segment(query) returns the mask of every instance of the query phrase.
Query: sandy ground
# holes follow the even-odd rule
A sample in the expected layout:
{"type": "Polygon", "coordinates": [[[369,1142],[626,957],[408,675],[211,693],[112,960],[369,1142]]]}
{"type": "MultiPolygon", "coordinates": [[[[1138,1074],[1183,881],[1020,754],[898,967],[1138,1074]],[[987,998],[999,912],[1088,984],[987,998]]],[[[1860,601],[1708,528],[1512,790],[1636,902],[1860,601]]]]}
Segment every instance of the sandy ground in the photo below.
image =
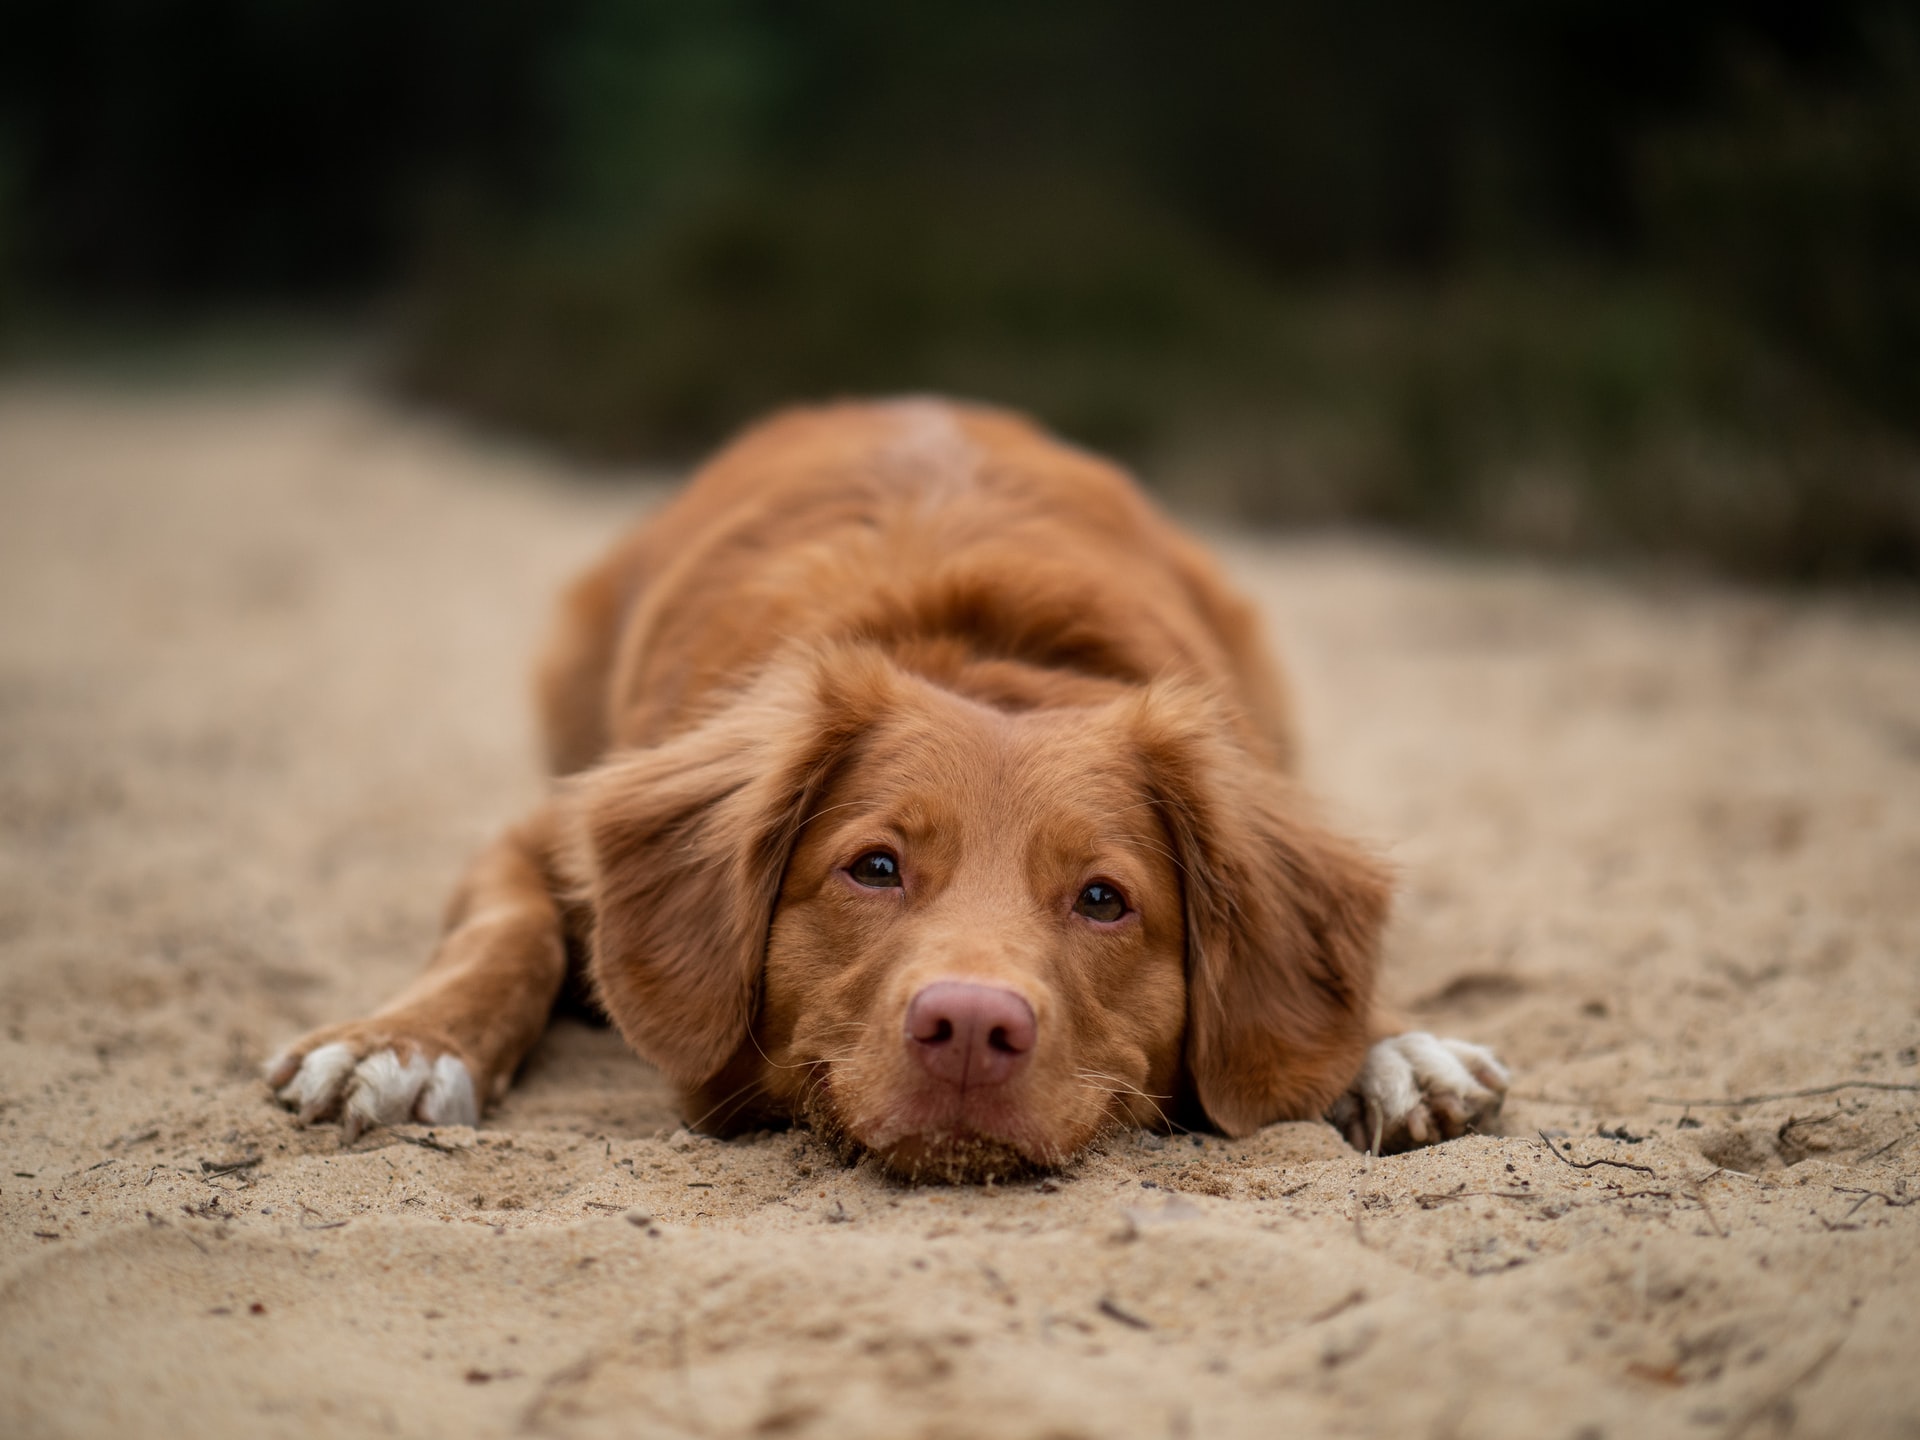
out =
{"type": "Polygon", "coordinates": [[[1352,542],[1225,543],[1297,674],[1314,779],[1349,825],[1391,849],[1403,876],[1390,988],[1429,1027],[1494,1043],[1517,1070],[1503,1133],[1369,1164],[1321,1125],[1278,1126],[1247,1141],[1125,1136],[1045,1184],[917,1191],[831,1162],[804,1132],[717,1143],[684,1133],[658,1080],[607,1031],[560,1023],[482,1130],[377,1131],[350,1149],[273,1109],[255,1068],[278,1041],[382,999],[428,954],[441,901],[468,852],[539,792],[523,679],[550,592],[658,491],[583,478],[320,385],[162,397],[14,383],[0,400],[0,1434],[36,1435],[1083,1436],[1920,1436],[1920,610],[1582,577],[1352,542]]]}

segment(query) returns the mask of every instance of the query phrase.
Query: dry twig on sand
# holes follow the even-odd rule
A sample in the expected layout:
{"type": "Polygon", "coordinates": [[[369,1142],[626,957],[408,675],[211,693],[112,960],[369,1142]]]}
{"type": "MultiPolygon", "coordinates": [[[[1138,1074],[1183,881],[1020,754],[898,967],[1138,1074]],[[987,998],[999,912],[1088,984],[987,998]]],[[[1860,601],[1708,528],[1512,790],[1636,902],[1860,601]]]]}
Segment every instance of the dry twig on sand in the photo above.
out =
{"type": "Polygon", "coordinates": [[[1893,1140],[1862,1156],[1854,1163],[1864,1163],[1880,1157],[1920,1135],[1920,1129],[1915,1129],[1897,1137],[1893,1140]]]}
{"type": "Polygon", "coordinates": [[[1433,1209],[1444,1203],[1471,1198],[1498,1198],[1530,1202],[1538,1200],[1540,1196],[1531,1193],[1516,1191],[1479,1191],[1458,1190],[1444,1193],[1420,1193],[1413,1197],[1421,1209],[1433,1209]]]}
{"type": "Polygon", "coordinates": [[[1554,1157],[1570,1167],[1581,1170],[1589,1170],[1604,1166],[1629,1170],[1652,1175],[1658,1174],[1652,1167],[1635,1163],[1618,1161],[1601,1158],[1587,1161],[1577,1161],[1560,1152],[1543,1131],[1536,1131],[1542,1142],[1554,1157]]]}
{"type": "Polygon", "coordinates": [[[1920,1196],[1896,1199],[1882,1191],[1857,1187],[1833,1186],[1834,1192],[1858,1195],[1862,1197],[1854,1203],[1842,1220],[1849,1219],[1858,1211],[1872,1200],[1879,1199],[1890,1208],[1905,1208],[1914,1204],[1920,1196]]]}
{"type": "Polygon", "coordinates": [[[1776,1101],[1824,1096],[1849,1089],[1866,1089],[1894,1092],[1920,1092],[1920,1084],[1861,1080],[1842,1082],[1794,1091],[1723,1098],[1697,1098],[1649,1097],[1649,1103],[1671,1106],[1733,1108],[1776,1101]]]}
{"type": "Polygon", "coordinates": [[[451,1155],[464,1153],[466,1147],[448,1144],[437,1139],[433,1132],[429,1131],[423,1136],[410,1135],[394,1129],[391,1134],[396,1140],[439,1153],[451,1155]]]}

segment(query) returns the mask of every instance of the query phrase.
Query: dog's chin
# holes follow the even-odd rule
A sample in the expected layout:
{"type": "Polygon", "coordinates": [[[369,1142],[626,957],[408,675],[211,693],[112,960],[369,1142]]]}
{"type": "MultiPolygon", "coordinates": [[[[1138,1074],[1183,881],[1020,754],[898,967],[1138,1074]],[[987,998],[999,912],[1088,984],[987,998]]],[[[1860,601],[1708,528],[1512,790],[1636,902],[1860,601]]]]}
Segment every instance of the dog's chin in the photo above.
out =
{"type": "Polygon", "coordinates": [[[915,1133],[883,1147],[863,1147],[878,1158],[892,1176],[912,1183],[973,1184],[1013,1179],[1053,1168],[1030,1157],[1007,1139],[963,1131],[915,1133]]]}
{"type": "Polygon", "coordinates": [[[894,1178],[908,1183],[981,1184],[1055,1172],[1074,1161],[1103,1131],[1129,1122],[1109,1109],[1087,1114],[1049,1117],[1046,1123],[1001,1097],[975,1098],[971,1104],[910,1091],[887,1104],[851,1110],[829,1073],[795,1107],[797,1117],[847,1165],[873,1157],[894,1178]]]}
{"type": "Polygon", "coordinates": [[[1007,1180],[1058,1168],[1059,1160],[1037,1158],[1014,1141],[963,1127],[934,1127],[884,1139],[869,1139],[839,1115],[823,1095],[805,1109],[804,1119],[811,1130],[831,1147],[841,1162],[851,1165],[871,1155],[895,1178],[909,1183],[974,1184],[1007,1180]]]}

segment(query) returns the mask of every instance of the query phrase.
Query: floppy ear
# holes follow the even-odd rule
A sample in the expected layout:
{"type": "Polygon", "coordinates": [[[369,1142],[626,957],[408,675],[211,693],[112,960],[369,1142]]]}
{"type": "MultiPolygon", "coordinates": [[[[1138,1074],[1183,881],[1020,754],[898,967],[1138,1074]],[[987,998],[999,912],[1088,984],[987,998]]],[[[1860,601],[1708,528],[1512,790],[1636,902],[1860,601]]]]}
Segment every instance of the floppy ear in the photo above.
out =
{"type": "Polygon", "coordinates": [[[682,1088],[694,1087],[719,1071],[745,1039],[754,1011],[771,916],[795,834],[846,755],[886,702],[891,672],[873,652],[839,651],[776,665],[700,724],[652,748],[625,752],[567,783],[572,817],[571,870],[584,881],[592,928],[588,973],[600,1002],[633,1048],[682,1088]]]}
{"type": "Polygon", "coordinates": [[[1198,1099],[1215,1126],[1235,1137],[1277,1120],[1318,1117],[1343,1092],[1363,1062],[1369,1036],[1378,944],[1390,902],[1390,882],[1382,864],[1318,824],[1293,780],[1253,760],[1219,718],[1219,704],[1206,694],[1156,687],[1143,706],[1138,728],[1148,775],[1181,867],[1186,912],[1189,1009],[1185,1062],[1198,1099]]]}

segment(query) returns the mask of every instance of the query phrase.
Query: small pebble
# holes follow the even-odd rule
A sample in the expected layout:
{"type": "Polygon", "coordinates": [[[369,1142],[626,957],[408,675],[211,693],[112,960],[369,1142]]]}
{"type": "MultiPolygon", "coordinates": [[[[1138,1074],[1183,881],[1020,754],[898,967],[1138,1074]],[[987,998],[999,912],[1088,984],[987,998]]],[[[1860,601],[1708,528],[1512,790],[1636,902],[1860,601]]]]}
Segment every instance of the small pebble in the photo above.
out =
{"type": "Polygon", "coordinates": [[[637,1227],[645,1227],[652,1223],[653,1217],[650,1212],[640,1208],[631,1208],[624,1212],[624,1217],[627,1222],[637,1227]]]}

